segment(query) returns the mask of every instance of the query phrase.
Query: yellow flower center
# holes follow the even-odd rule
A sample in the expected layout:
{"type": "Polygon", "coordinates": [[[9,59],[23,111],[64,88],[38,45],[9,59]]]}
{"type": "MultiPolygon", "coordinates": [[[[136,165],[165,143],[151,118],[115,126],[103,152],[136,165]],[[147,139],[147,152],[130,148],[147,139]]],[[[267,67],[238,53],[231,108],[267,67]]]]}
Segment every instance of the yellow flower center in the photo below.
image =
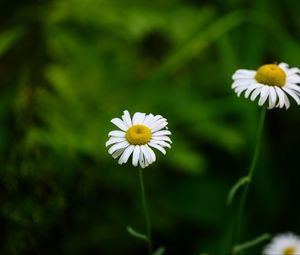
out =
{"type": "Polygon", "coordinates": [[[260,67],[258,69],[256,73],[255,79],[260,83],[267,85],[274,86],[278,86],[280,87],[284,85],[286,80],[286,75],[284,71],[279,67],[275,64],[268,64],[260,67]]]}
{"type": "Polygon", "coordinates": [[[142,145],[146,144],[151,140],[152,136],[151,130],[146,126],[144,125],[138,124],[129,128],[126,133],[126,138],[129,143],[133,145],[142,145]]]}
{"type": "Polygon", "coordinates": [[[288,247],[284,250],[284,251],[283,255],[295,255],[296,249],[294,246],[290,246],[288,247]]]}

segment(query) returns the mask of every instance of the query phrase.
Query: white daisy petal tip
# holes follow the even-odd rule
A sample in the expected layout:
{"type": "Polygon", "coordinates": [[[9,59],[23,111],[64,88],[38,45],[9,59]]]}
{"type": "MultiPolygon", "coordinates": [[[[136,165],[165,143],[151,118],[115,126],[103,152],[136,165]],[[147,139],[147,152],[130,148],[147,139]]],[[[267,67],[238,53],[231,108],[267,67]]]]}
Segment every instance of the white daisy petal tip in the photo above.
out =
{"type": "Polygon", "coordinates": [[[123,131],[126,131],[128,128],[128,126],[126,122],[119,118],[115,118],[110,121],[116,126],[123,131]]]}
{"type": "Polygon", "coordinates": [[[139,112],[130,115],[129,111],[124,110],[121,118],[114,118],[110,121],[121,130],[113,130],[108,133],[109,140],[105,143],[105,147],[109,147],[108,151],[114,159],[118,159],[118,164],[122,165],[128,162],[130,157],[132,158],[131,162],[134,167],[140,166],[142,169],[150,165],[156,161],[156,156],[152,148],[159,150],[164,154],[166,154],[164,147],[171,148],[172,141],[169,137],[171,134],[167,127],[168,123],[166,119],[160,115],[147,114],[139,112]]]}
{"type": "Polygon", "coordinates": [[[232,87],[239,98],[243,92],[245,97],[253,101],[258,97],[258,106],[267,106],[268,109],[279,108],[284,108],[289,109],[290,105],[289,97],[294,99],[298,106],[300,103],[300,77],[299,68],[294,67],[290,69],[288,64],[284,63],[277,64],[267,64],[260,67],[256,70],[248,70],[242,69],[238,70],[233,74],[232,78],[234,81],[231,87],[232,87]]]}
{"type": "Polygon", "coordinates": [[[114,131],[110,131],[108,134],[108,137],[121,137],[125,138],[125,132],[118,130],[112,130],[114,131]]]}
{"type": "Polygon", "coordinates": [[[300,240],[299,236],[289,232],[290,233],[277,234],[279,235],[274,236],[269,244],[264,247],[263,251],[263,255],[269,255],[280,254],[284,255],[288,254],[289,255],[296,255],[300,254],[300,240]]]}

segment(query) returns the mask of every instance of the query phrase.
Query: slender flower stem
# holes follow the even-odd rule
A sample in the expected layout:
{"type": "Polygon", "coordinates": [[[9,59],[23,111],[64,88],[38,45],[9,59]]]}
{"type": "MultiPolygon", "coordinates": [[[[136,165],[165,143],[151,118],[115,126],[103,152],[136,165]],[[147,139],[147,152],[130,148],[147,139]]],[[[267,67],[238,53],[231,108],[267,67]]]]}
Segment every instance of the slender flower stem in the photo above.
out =
{"type": "MultiPolygon", "coordinates": [[[[247,176],[249,180],[245,185],[242,195],[241,199],[239,202],[238,208],[237,221],[234,234],[233,242],[234,246],[238,244],[241,232],[243,217],[245,206],[246,201],[250,185],[252,181],[253,176],[258,159],[259,153],[260,153],[262,133],[265,119],[266,111],[266,107],[264,107],[261,111],[260,117],[259,120],[257,136],[255,149],[250,167],[247,176]]],[[[232,253],[233,251],[233,247],[232,247],[232,253]]]]}
{"type": "Polygon", "coordinates": [[[143,173],[143,169],[139,169],[139,177],[141,192],[141,197],[144,213],[145,218],[147,235],[148,251],[149,255],[152,255],[153,248],[152,247],[152,243],[151,228],[151,224],[149,212],[147,204],[145,190],[144,186],[143,173]]]}

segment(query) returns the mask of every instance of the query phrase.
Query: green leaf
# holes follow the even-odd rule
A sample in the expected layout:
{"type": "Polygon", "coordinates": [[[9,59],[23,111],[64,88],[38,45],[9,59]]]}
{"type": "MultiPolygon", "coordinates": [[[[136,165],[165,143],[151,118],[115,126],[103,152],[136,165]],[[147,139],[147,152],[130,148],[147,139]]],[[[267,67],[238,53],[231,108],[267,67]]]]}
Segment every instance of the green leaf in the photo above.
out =
{"type": "Polygon", "coordinates": [[[202,51],[208,46],[219,39],[224,35],[241,24],[245,21],[247,16],[246,13],[239,11],[235,11],[223,16],[215,21],[209,26],[207,28],[196,35],[188,42],[179,49],[178,49],[170,55],[162,65],[159,72],[165,72],[170,70],[170,69],[174,70],[176,68],[181,64],[192,57],[198,55],[202,51]]]}
{"type": "Polygon", "coordinates": [[[129,226],[127,226],[127,229],[128,233],[137,238],[142,239],[146,241],[148,241],[148,240],[147,236],[138,232],[131,227],[129,226]]]}
{"type": "Polygon", "coordinates": [[[2,57],[14,44],[24,33],[24,27],[18,27],[4,32],[0,34],[0,57],[2,57]]]}
{"type": "Polygon", "coordinates": [[[163,255],[166,250],[165,247],[160,247],[152,254],[155,255],[163,255]]]}
{"type": "Polygon", "coordinates": [[[254,239],[243,244],[241,244],[234,246],[233,250],[233,254],[238,254],[243,251],[247,249],[251,248],[265,241],[270,239],[271,237],[271,235],[267,233],[266,233],[254,239]]]}
{"type": "Polygon", "coordinates": [[[227,198],[227,204],[230,205],[232,203],[233,199],[239,188],[240,188],[244,185],[250,182],[250,178],[247,176],[245,176],[238,180],[238,182],[231,188],[227,198]]]}

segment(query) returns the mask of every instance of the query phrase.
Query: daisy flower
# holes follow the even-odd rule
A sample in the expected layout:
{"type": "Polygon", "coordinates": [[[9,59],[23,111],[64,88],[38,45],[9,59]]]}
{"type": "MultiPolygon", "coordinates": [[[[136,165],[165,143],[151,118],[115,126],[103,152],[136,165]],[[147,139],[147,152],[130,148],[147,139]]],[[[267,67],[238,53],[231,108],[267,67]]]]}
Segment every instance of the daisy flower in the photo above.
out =
{"type": "Polygon", "coordinates": [[[285,107],[287,110],[290,106],[288,95],[295,100],[298,105],[300,104],[300,86],[297,84],[300,83],[300,70],[297,68],[291,68],[285,63],[281,63],[279,64],[267,64],[260,67],[256,70],[248,70],[242,69],[238,70],[234,73],[232,77],[234,81],[232,85],[232,90],[233,88],[239,97],[243,91],[245,98],[250,98],[251,101],[254,101],[259,95],[258,105],[261,106],[267,104],[269,109],[276,108],[281,108],[285,107]]]}
{"type": "Polygon", "coordinates": [[[276,236],[272,239],[271,243],[266,246],[263,252],[264,255],[300,255],[300,238],[297,236],[291,233],[287,233],[283,234],[280,234],[276,236]]]}
{"type": "Polygon", "coordinates": [[[143,168],[147,167],[156,160],[156,156],[152,148],[154,148],[160,151],[164,154],[166,154],[164,147],[171,148],[170,143],[172,143],[171,139],[167,136],[172,134],[167,128],[168,121],[160,115],[155,115],[151,114],[147,115],[144,113],[136,112],[132,118],[127,110],[123,112],[122,118],[115,118],[110,121],[121,130],[115,130],[108,133],[109,139],[106,143],[106,147],[111,146],[108,151],[115,159],[119,157],[118,163],[121,164],[126,163],[131,155],[132,154],[132,166],[138,166],[138,164],[143,168]]]}

